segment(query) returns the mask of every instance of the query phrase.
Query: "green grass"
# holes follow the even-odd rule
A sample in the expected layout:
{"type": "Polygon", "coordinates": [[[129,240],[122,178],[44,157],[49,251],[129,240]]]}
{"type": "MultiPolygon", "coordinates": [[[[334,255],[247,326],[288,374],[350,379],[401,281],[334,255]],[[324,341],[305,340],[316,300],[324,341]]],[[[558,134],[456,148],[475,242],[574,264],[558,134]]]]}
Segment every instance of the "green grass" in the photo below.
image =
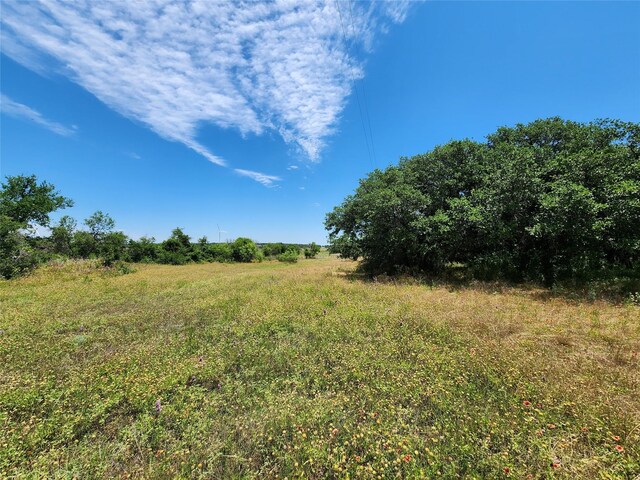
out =
{"type": "Polygon", "coordinates": [[[135,274],[110,276],[83,262],[45,268],[26,278],[0,283],[0,478],[285,478],[378,478],[440,476],[452,478],[636,478],[640,473],[640,308],[630,304],[567,301],[536,290],[492,286],[450,289],[405,282],[364,282],[350,275],[356,264],[325,257],[289,265],[277,262],[243,265],[210,264],[182,266],[137,265],[135,274]]]}

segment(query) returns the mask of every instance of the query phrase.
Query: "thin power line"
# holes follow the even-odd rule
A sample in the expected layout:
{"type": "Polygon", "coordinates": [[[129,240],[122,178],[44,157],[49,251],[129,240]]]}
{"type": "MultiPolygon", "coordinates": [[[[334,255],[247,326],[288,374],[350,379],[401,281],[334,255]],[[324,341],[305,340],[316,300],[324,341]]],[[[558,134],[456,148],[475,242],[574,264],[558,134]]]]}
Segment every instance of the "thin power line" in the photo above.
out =
{"type": "MultiPolygon", "coordinates": [[[[356,82],[352,71],[350,67],[349,70],[350,76],[356,92],[356,95],[361,122],[365,138],[365,142],[370,163],[373,169],[374,165],[366,129],[360,99],[356,82]]],[[[338,0],[334,0],[336,7],[338,11],[341,25],[342,29],[343,37],[347,51],[347,60],[350,64],[350,44],[347,42],[346,33],[341,12],[339,5],[338,0]]]]}
{"type": "MultiPolygon", "coordinates": [[[[365,113],[367,120],[368,125],[372,151],[373,155],[374,162],[377,168],[377,161],[374,144],[372,130],[368,108],[368,104],[366,96],[365,82],[363,77],[360,82],[361,82],[364,103],[365,113]]],[[[355,29],[353,16],[352,9],[352,1],[348,0],[349,9],[351,24],[352,35],[355,37],[355,29]]]]}

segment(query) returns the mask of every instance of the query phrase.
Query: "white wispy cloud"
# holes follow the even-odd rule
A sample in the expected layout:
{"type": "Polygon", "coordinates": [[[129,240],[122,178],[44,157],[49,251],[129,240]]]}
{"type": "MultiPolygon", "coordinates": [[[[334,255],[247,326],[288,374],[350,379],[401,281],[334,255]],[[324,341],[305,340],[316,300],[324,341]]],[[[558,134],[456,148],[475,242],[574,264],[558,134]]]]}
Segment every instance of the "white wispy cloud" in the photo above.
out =
{"type": "Polygon", "coordinates": [[[2,113],[14,117],[28,120],[41,126],[59,135],[66,136],[70,136],[76,133],[76,126],[68,127],[45,118],[41,113],[24,104],[15,101],[3,94],[0,94],[0,109],[2,113]]]}
{"type": "Polygon", "coordinates": [[[219,2],[204,0],[177,2],[166,0],[96,2],[91,0],[73,1],[43,0],[39,2],[3,2],[2,23],[2,51],[31,69],[45,71],[55,66],[114,110],[149,127],[164,138],[182,143],[215,164],[226,165],[225,160],[214,154],[198,140],[199,127],[205,123],[239,131],[243,135],[260,134],[267,130],[277,131],[286,142],[298,146],[311,161],[318,161],[327,139],[334,131],[354,81],[363,75],[362,58],[355,58],[353,44],[368,49],[377,31],[383,31],[388,24],[402,22],[409,7],[408,2],[361,2],[325,0],[299,2],[288,0],[265,2],[219,2]]]}
{"type": "Polygon", "coordinates": [[[297,165],[289,165],[287,168],[287,170],[298,170],[299,168],[299,166],[297,165]]]}
{"type": "Polygon", "coordinates": [[[282,181],[280,177],[272,175],[267,175],[262,173],[249,170],[241,169],[233,169],[238,174],[250,178],[268,187],[275,186],[275,182],[282,181]]]}

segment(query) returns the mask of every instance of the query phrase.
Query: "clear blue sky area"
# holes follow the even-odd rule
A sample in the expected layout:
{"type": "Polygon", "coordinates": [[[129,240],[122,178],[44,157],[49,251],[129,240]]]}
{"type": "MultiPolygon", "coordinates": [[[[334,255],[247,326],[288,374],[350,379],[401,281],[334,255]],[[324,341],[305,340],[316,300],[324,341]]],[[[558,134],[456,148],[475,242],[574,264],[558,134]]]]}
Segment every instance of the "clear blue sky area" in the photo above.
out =
{"type": "Polygon", "coordinates": [[[640,122],[640,2],[448,2],[376,4],[334,1],[290,7],[263,3],[244,10],[205,2],[206,11],[182,2],[157,11],[140,2],[40,6],[33,2],[2,2],[1,110],[1,175],[33,174],[52,183],[76,205],[64,212],[82,220],[99,208],[114,217],[118,229],[135,238],[145,234],[164,240],[177,225],[194,238],[204,235],[217,241],[219,224],[225,240],[247,235],[257,241],[326,242],[323,219],[375,167],[381,168],[445,142],[466,137],[481,140],[498,127],[553,116],[584,122],[605,117],[640,122]]]}

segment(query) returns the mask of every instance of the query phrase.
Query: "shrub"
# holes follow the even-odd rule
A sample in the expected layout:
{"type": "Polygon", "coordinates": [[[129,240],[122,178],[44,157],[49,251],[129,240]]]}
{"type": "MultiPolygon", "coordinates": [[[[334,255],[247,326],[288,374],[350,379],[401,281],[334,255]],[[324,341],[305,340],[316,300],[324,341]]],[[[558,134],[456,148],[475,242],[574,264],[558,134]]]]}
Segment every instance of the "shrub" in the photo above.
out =
{"type": "Polygon", "coordinates": [[[124,260],[126,258],[127,250],[127,238],[125,234],[121,232],[111,232],[106,234],[105,234],[100,243],[100,254],[103,260],[103,264],[106,266],[110,266],[117,262],[124,260]]]}
{"type": "Polygon", "coordinates": [[[219,243],[215,244],[208,244],[206,248],[207,254],[208,261],[227,262],[232,261],[232,249],[230,244],[226,243],[219,243]]]}
{"type": "Polygon", "coordinates": [[[280,254],[285,252],[286,248],[285,244],[281,243],[268,243],[262,247],[262,251],[266,257],[274,257],[280,254]]]}
{"type": "Polygon", "coordinates": [[[304,252],[305,258],[315,258],[320,251],[322,249],[314,242],[312,242],[309,247],[304,249],[304,252]]]}
{"type": "Polygon", "coordinates": [[[276,257],[278,261],[282,262],[291,263],[296,263],[298,260],[299,252],[296,252],[292,250],[288,250],[283,253],[279,255],[276,257]]]}
{"type": "Polygon", "coordinates": [[[231,245],[231,255],[233,260],[239,262],[250,262],[254,260],[257,255],[258,249],[255,243],[250,239],[241,237],[235,240],[231,245]]]}
{"type": "Polygon", "coordinates": [[[146,237],[142,236],[138,241],[133,240],[129,240],[128,249],[128,257],[130,261],[147,263],[156,261],[159,256],[158,247],[155,243],[155,239],[152,237],[146,237]]]}
{"type": "Polygon", "coordinates": [[[160,255],[160,262],[163,263],[178,265],[183,265],[192,260],[193,249],[190,241],[190,237],[183,232],[180,228],[177,228],[172,231],[172,235],[162,243],[162,252],[160,255]]]}

